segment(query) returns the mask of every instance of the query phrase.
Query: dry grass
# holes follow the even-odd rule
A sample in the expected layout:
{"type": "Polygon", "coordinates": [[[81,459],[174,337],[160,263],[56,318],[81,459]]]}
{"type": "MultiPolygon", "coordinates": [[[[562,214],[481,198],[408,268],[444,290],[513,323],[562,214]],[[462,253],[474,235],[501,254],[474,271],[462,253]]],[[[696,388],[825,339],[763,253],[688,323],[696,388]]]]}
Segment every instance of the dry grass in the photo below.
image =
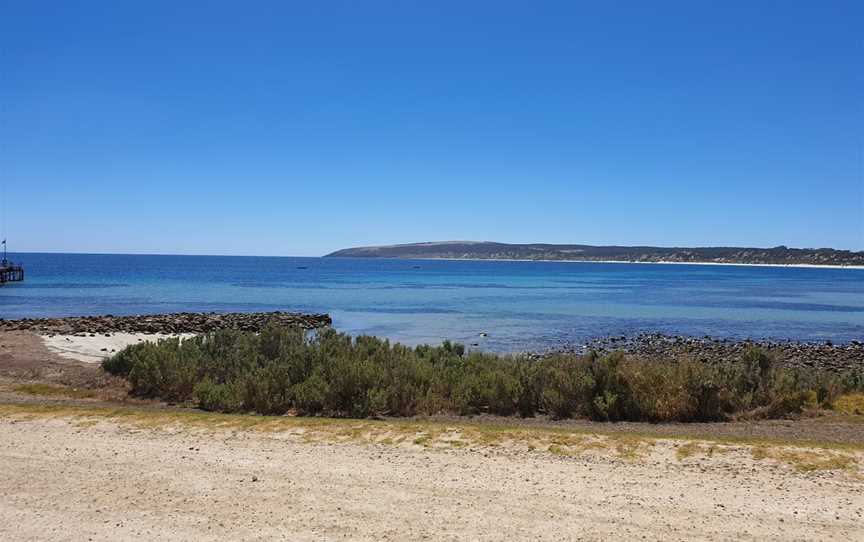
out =
{"type": "Polygon", "coordinates": [[[676,457],[680,460],[684,460],[691,457],[701,456],[710,458],[722,454],[728,453],[736,449],[736,446],[725,445],[717,443],[710,443],[693,441],[680,445],[676,450],[676,457]]]}
{"type": "Polygon", "coordinates": [[[701,451],[701,447],[699,443],[693,442],[688,442],[678,447],[676,451],[676,456],[679,460],[683,460],[690,457],[697,455],[701,451]]]}
{"type": "Polygon", "coordinates": [[[763,444],[756,444],[748,447],[721,445],[716,443],[698,442],[693,441],[680,445],[676,451],[676,456],[680,462],[690,458],[705,457],[711,458],[716,455],[749,449],[752,459],[759,461],[768,460],[787,465],[802,473],[818,471],[832,471],[841,470],[856,473],[859,460],[855,454],[838,450],[803,448],[792,446],[775,446],[763,444]]]}
{"type": "Polygon", "coordinates": [[[772,460],[786,464],[801,472],[809,472],[827,470],[844,470],[851,471],[855,470],[858,464],[858,459],[850,454],[834,451],[820,450],[820,451],[789,448],[777,448],[758,446],[751,449],[752,458],[758,460],[772,460]]]}
{"type": "Polygon", "coordinates": [[[597,453],[626,460],[636,460],[646,454],[654,444],[654,438],[626,434],[606,435],[539,428],[514,428],[457,423],[453,424],[419,420],[360,420],[300,417],[270,417],[221,414],[197,411],[139,410],[135,409],[54,405],[0,405],[0,417],[26,420],[72,418],[85,425],[108,421],[144,429],[174,429],[181,427],[189,430],[208,431],[250,431],[284,434],[301,438],[304,442],[353,442],[397,446],[418,446],[431,449],[503,449],[521,452],[545,452],[564,457],[573,457],[588,453],[597,453]]]}
{"type": "Polygon", "coordinates": [[[852,394],[843,395],[834,402],[833,409],[836,411],[847,415],[856,416],[864,415],[864,393],[858,393],[852,394]]]}
{"type": "Polygon", "coordinates": [[[88,389],[82,389],[59,385],[55,385],[42,383],[19,384],[12,389],[16,392],[29,395],[55,397],[66,397],[78,399],[94,398],[98,395],[94,390],[88,389]]]}

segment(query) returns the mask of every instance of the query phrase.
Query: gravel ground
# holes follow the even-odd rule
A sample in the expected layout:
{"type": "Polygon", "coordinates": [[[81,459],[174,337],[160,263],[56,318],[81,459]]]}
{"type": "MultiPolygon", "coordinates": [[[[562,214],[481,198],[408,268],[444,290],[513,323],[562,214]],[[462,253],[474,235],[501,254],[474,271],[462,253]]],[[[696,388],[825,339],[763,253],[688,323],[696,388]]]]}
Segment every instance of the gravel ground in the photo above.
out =
{"type": "Polygon", "coordinates": [[[681,459],[674,454],[681,442],[659,441],[644,458],[625,460],[603,451],[570,457],[498,447],[439,450],[409,444],[401,447],[364,443],[307,442],[297,435],[242,430],[209,432],[180,427],[154,429],[64,418],[26,418],[5,416],[0,419],[0,537],[9,540],[401,540],[606,540],[611,539],[694,540],[864,540],[864,486],[859,471],[798,472],[788,465],[755,458],[741,449],[681,459]]]}

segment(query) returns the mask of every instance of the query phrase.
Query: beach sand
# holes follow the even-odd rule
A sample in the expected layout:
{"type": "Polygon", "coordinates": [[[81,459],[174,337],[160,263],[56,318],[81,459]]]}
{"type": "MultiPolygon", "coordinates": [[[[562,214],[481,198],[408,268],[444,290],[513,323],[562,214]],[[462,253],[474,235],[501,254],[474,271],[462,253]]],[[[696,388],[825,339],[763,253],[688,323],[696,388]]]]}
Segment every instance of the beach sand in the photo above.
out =
{"type": "Polygon", "coordinates": [[[863,540],[864,532],[864,488],[859,469],[803,472],[781,462],[756,458],[753,452],[734,446],[715,453],[681,457],[681,442],[660,439],[650,446],[647,455],[628,459],[608,450],[588,450],[570,458],[543,451],[517,450],[507,445],[430,449],[409,440],[398,446],[307,438],[301,426],[286,430],[216,429],[189,428],[177,423],[166,425],[129,425],[106,419],[0,413],[0,539],[21,541],[54,540],[466,540],[863,540]]]}
{"type": "Polygon", "coordinates": [[[127,346],[146,341],[157,341],[161,339],[176,337],[189,337],[194,335],[189,333],[181,334],[155,334],[133,333],[113,333],[109,334],[65,335],[41,335],[44,344],[50,351],[64,358],[89,363],[99,363],[105,358],[121,350],[127,346]]]}

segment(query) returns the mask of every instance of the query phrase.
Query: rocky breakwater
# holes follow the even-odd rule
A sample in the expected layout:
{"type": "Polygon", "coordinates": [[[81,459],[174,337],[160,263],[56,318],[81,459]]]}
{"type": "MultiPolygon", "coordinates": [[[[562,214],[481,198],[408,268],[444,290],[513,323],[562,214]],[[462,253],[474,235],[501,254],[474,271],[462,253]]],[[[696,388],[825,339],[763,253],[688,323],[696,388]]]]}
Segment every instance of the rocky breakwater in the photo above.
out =
{"type": "Polygon", "coordinates": [[[29,331],[42,334],[55,335],[72,335],[126,333],[167,334],[192,333],[196,334],[210,332],[220,329],[237,329],[247,331],[258,331],[271,324],[286,326],[299,326],[305,329],[313,329],[331,325],[331,317],[326,314],[303,314],[276,311],[259,313],[180,313],[151,315],[117,316],[112,315],[10,320],[0,319],[0,331],[29,331]]]}
{"type": "Polygon", "coordinates": [[[689,359],[710,363],[733,362],[740,360],[744,351],[750,347],[759,347],[768,352],[778,366],[818,368],[835,371],[864,371],[864,342],[854,341],[844,344],[834,344],[830,342],[810,342],[720,339],[708,337],[673,336],[654,333],[644,333],[633,336],[614,336],[593,340],[584,345],[562,349],[567,352],[582,353],[593,350],[601,355],[616,351],[622,351],[631,356],[652,360],[670,360],[689,359]]]}

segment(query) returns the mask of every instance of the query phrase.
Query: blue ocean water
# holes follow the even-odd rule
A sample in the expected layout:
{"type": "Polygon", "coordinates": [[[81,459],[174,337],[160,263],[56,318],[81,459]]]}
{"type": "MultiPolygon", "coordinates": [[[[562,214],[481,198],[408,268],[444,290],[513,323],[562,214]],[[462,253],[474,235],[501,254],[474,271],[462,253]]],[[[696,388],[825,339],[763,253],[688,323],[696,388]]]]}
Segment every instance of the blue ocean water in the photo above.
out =
{"type": "Polygon", "coordinates": [[[727,266],[582,263],[249,257],[49,254],[15,254],[14,259],[26,265],[26,281],[0,287],[0,318],[104,314],[136,314],[187,311],[309,311],[330,313],[338,329],[356,334],[373,334],[412,344],[452,339],[495,351],[517,351],[553,348],[611,334],[630,334],[642,331],[717,337],[847,341],[864,339],[864,270],[727,266]]]}

